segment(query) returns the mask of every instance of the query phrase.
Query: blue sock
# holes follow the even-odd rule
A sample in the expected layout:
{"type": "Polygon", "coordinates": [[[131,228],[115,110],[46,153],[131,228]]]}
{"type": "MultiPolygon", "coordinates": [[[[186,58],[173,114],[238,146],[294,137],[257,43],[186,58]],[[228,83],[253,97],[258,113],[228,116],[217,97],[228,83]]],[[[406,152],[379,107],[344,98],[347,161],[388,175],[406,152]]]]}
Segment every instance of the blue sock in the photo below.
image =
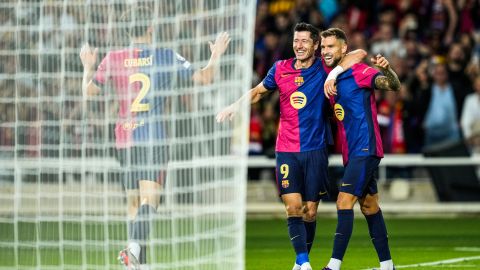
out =
{"type": "Polygon", "coordinates": [[[308,253],[306,242],[306,232],[304,223],[302,217],[288,217],[288,228],[290,239],[294,248],[296,255],[296,263],[300,265],[306,262],[309,262],[308,253]]]}
{"type": "Polygon", "coordinates": [[[138,259],[141,264],[146,263],[146,249],[145,245],[147,240],[149,236],[151,219],[151,215],[155,212],[155,208],[150,205],[146,204],[140,206],[139,210],[138,210],[135,222],[133,226],[134,227],[133,232],[132,239],[138,241],[141,247],[140,255],[138,259]]]}
{"type": "Polygon", "coordinates": [[[129,220],[127,226],[128,233],[127,238],[129,240],[133,238],[134,224],[134,220],[129,220]]]}
{"type": "Polygon", "coordinates": [[[345,210],[337,210],[338,221],[335,235],[334,239],[334,243],[332,255],[332,258],[340,260],[342,261],[347,248],[349,240],[351,236],[353,228],[353,223],[354,213],[352,209],[347,209],[345,210]]]}
{"type": "Polygon", "coordinates": [[[386,227],[383,216],[380,209],[376,214],[370,215],[365,215],[368,225],[370,235],[374,246],[378,255],[380,262],[392,259],[391,258],[388,242],[388,236],[386,227]]]}
{"type": "Polygon", "coordinates": [[[304,223],[306,231],[306,241],[308,253],[310,253],[311,248],[312,248],[315,237],[316,229],[316,221],[310,222],[308,222],[304,221],[304,223]]]}

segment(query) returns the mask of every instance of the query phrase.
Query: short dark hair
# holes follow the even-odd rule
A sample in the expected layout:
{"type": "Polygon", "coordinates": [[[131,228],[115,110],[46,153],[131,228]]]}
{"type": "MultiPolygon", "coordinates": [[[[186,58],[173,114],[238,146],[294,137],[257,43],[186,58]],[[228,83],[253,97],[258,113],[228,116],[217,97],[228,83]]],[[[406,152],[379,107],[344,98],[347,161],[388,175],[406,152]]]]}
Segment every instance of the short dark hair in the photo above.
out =
{"type": "Polygon", "coordinates": [[[301,32],[305,31],[310,32],[310,35],[311,37],[314,42],[315,43],[319,41],[319,29],[318,29],[312,25],[307,23],[301,22],[302,23],[297,23],[294,28],[294,31],[297,32],[301,32]]]}
{"type": "Polygon", "coordinates": [[[346,35],[344,31],[338,28],[330,28],[326,30],[321,32],[321,37],[324,38],[328,37],[333,36],[344,41],[346,43],[347,43],[347,39],[346,35]]]}
{"type": "Polygon", "coordinates": [[[151,8],[142,4],[141,6],[135,7],[128,10],[122,15],[121,20],[125,24],[125,28],[127,33],[130,37],[139,37],[145,35],[147,32],[148,28],[152,26],[153,13],[151,8]]]}

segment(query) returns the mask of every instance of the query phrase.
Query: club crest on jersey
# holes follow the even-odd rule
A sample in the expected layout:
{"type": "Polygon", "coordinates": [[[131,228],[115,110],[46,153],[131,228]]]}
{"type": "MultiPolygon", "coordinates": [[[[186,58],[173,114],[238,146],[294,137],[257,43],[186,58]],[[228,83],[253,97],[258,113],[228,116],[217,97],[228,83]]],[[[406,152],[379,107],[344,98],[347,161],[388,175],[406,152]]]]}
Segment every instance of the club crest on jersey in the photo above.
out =
{"type": "Polygon", "coordinates": [[[283,188],[288,188],[289,186],[289,180],[282,180],[282,182],[281,183],[283,188]]]}
{"type": "Polygon", "coordinates": [[[290,102],[292,107],[296,109],[299,109],[304,108],[307,102],[307,98],[304,93],[297,91],[293,93],[292,93],[290,97],[290,102]]]}
{"type": "Polygon", "coordinates": [[[343,121],[345,113],[343,107],[339,104],[337,102],[334,106],[334,112],[336,117],[339,121],[343,121]]]}
{"type": "Polygon", "coordinates": [[[298,76],[297,78],[296,76],[294,81],[297,86],[299,86],[303,85],[304,81],[304,78],[302,76],[298,76]]]}

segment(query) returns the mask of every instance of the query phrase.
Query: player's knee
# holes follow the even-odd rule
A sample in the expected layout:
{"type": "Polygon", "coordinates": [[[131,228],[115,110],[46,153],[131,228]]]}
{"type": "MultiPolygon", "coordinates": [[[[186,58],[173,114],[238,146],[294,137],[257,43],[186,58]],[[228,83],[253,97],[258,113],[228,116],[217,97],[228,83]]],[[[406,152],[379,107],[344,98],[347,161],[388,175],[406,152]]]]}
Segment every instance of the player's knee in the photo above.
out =
{"type": "Polygon", "coordinates": [[[303,216],[303,207],[304,206],[295,204],[293,205],[286,205],[285,209],[286,209],[287,216],[290,217],[299,216],[297,217],[303,216]]]}
{"type": "Polygon", "coordinates": [[[361,211],[363,214],[364,215],[371,215],[376,214],[379,210],[379,206],[377,202],[364,202],[361,206],[361,211]]]}
{"type": "Polygon", "coordinates": [[[349,209],[353,209],[353,207],[356,201],[357,200],[355,196],[351,195],[344,194],[342,195],[339,194],[339,195],[336,202],[337,208],[337,209],[342,210],[349,209]]]}
{"type": "Polygon", "coordinates": [[[316,209],[307,209],[309,210],[305,211],[303,220],[307,222],[312,222],[316,220],[317,213],[316,209]]]}

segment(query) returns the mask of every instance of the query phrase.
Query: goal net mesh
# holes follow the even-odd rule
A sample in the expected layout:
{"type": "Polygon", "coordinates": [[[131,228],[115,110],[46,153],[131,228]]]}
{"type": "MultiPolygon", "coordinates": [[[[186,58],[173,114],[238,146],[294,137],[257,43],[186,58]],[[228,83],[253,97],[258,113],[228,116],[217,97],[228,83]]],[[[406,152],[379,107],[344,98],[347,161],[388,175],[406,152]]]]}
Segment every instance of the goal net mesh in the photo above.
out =
{"type": "MultiPolygon", "coordinates": [[[[154,15],[151,19],[153,41],[147,48],[166,48],[185,58],[191,65],[192,70],[199,70],[207,65],[210,55],[209,41],[213,42],[220,32],[228,32],[231,39],[228,49],[218,62],[212,83],[204,84],[180,81],[178,65],[164,65],[155,71],[157,77],[172,75],[170,85],[157,90],[154,81],[142,96],[135,92],[132,101],[161,108],[154,114],[150,115],[143,121],[122,122],[120,128],[135,129],[152,122],[161,127],[159,133],[142,142],[143,151],[126,150],[128,158],[141,160],[162,159],[158,165],[154,162],[137,163],[137,167],[153,176],[162,171],[164,183],[159,195],[160,204],[152,218],[147,254],[148,269],[244,269],[246,162],[249,108],[244,107],[233,121],[220,124],[215,122],[215,114],[250,89],[255,0],[164,0],[158,1],[82,0],[5,0],[0,4],[0,269],[123,269],[117,260],[118,252],[127,246],[128,216],[125,182],[131,174],[131,166],[123,166],[118,149],[117,128],[122,97],[115,91],[115,83],[104,83],[98,95],[86,98],[82,90],[83,67],[79,57],[80,48],[87,42],[99,51],[95,69],[109,52],[132,46],[125,29],[132,22],[122,20],[122,13],[133,7],[145,4],[154,15]]],[[[129,65],[142,65],[139,61],[129,65]]]]}

